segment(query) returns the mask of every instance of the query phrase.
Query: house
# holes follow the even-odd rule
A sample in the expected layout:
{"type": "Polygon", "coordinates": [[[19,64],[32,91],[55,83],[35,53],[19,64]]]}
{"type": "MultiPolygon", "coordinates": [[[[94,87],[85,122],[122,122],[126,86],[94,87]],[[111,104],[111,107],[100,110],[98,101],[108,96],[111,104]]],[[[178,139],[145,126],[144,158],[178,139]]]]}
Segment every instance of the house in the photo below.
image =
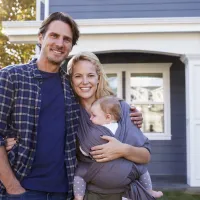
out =
{"type": "Polygon", "coordinates": [[[112,88],[116,91],[117,95],[136,105],[143,112],[144,118],[144,124],[142,129],[152,142],[152,160],[149,166],[149,170],[152,176],[179,177],[185,178],[185,182],[192,187],[200,187],[200,102],[200,93],[199,89],[200,83],[200,0],[102,0],[75,0],[71,1],[59,0],[55,1],[51,0],[37,0],[37,14],[36,21],[16,22],[3,22],[4,29],[9,37],[11,42],[22,43],[36,43],[38,28],[43,18],[56,11],[61,11],[69,13],[78,22],[81,32],[81,36],[77,46],[74,47],[72,54],[82,51],[91,51],[96,53],[103,64],[112,88]]]}

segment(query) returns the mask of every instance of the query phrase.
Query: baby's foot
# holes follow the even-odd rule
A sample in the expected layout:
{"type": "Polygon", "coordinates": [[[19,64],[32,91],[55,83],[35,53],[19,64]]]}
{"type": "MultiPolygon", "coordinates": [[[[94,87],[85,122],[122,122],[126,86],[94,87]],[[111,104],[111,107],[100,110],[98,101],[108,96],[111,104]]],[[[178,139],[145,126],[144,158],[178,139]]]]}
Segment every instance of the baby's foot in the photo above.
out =
{"type": "Polygon", "coordinates": [[[83,200],[84,198],[85,197],[79,196],[75,196],[74,200],[83,200]]]}
{"type": "Polygon", "coordinates": [[[148,192],[155,198],[159,198],[163,196],[163,193],[160,191],[149,190],[148,192]]]}

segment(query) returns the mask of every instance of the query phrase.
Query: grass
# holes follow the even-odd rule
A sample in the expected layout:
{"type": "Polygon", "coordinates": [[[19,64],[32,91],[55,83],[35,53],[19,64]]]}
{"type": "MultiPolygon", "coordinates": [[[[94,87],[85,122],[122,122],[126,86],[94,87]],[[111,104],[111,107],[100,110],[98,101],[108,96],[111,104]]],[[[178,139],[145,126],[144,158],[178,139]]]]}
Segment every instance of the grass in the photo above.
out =
{"type": "Polygon", "coordinates": [[[200,200],[200,194],[191,194],[187,192],[183,191],[164,191],[164,197],[159,199],[160,200],[200,200]]]}

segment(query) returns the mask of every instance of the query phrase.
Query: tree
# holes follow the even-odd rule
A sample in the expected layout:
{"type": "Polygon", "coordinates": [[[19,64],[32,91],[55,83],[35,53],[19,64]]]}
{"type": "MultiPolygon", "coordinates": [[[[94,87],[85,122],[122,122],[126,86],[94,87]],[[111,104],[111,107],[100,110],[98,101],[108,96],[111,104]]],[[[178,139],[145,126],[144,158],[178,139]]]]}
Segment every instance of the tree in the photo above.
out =
{"type": "Polygon", "coordinates": [[[0,67],[4,67],[8,65],[22,63],[28,62],[30,60],[31,56],[35,54],[35,45],[31,44],[14,44],[10,43],[8,37],[2,33],[2,21],[20,21],[31,20],[35,20],[36,11],[36,4],[35,0],[0,0],[0,67]]]}

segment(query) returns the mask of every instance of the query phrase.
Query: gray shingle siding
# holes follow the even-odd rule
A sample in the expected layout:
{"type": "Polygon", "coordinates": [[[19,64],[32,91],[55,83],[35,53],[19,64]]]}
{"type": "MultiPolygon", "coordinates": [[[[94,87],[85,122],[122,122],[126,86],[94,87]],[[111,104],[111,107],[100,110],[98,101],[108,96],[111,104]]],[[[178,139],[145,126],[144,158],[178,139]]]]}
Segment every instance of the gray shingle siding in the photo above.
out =
{"type": "Polygon", "coordinates": [[[100,0],[75,0],[71,1],[57,0],[55,1],[51,0],[49,1],[50,7],[50,13],[58,11],[66,12],[76,19],[103,18],[142,18],[163,17],[193,17],[200,16],[200,0],[100,0]]]}

